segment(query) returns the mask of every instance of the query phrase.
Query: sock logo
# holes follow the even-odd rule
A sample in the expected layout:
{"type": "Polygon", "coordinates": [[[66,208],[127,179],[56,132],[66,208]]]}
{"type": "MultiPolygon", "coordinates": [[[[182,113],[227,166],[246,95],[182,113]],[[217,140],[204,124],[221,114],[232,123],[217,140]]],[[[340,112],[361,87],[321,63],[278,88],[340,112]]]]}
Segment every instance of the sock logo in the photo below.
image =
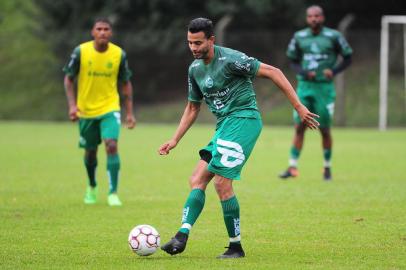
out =
{"type": "Polygon", "coordinates": [[[233,219],[234,223],[234,231],[236,236],[240,235],[240,218],[235,218],[233,219]]]}
{"type": "Polygon", "coordinates": [[[183,223],[185,223],[186,222],[189,211],[189,209],[191,208],[187,207],[183,209],[182,222],[183,223]]]}
{"type": "Polygon", "coordinates": [[[217,148],[218,152],[223,155],[222,156],[220,162],[226,167],[231,168],[235,167],[243,163],[245,159],[245,155],[244,155],[242,147],[237,143],[220,139],[217,139],[216,143],[218,144],[217,148]],[[231,158],[233,160],[228,160],[231,158]]]}

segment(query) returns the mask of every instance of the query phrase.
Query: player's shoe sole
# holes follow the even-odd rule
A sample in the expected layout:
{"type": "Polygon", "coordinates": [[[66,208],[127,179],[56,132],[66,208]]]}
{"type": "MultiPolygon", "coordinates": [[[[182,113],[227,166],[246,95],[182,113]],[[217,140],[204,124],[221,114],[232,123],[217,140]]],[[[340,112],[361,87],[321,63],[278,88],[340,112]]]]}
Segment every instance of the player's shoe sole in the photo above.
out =
{"type": "Polygon", "coordinates": [[[178,232],[176,236],[174,237],[168,242],[161,246],[161,249],[171,255],[175,255],[181,253],[185,250],[187,242],[188,235],[178,232]]]}
{"type": "Polygon", "coordinates": [[[288,169],[279,175],[279,176],[281,179],[285,179],[296,177],[299,175],[298,169],[294,167],[289,167],[288,169]]]}

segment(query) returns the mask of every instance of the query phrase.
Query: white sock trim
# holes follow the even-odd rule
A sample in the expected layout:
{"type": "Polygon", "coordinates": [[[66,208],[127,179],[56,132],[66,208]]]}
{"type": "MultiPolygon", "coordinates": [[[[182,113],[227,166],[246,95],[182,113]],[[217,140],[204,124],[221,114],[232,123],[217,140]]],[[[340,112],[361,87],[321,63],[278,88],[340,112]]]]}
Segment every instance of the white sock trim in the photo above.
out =
{"type": "Polygon", "coordinates": [[[331,167],[331,159],[330,161],[324,160],[324,167],[331,167]]]}
{"type": "Polygon", "coordinates": [[[190,231],[192,227],[192,225],[187,223],[183,223],[185,224],[182,224],[181,228],[188,229],[190,231]]]}
{"type": "Polygon", "coordinates": [[[241,235],[238,235],[238,236],[231,238],[230,239],[230,243],[237,242],[241,241],[241,235]]]}
{"type": "Polygon", "coordinates": [[[297,167],[298,161],[297,159],[291,159],[293,158],[289,159],[289,166],[292,167],[297,167]]]}

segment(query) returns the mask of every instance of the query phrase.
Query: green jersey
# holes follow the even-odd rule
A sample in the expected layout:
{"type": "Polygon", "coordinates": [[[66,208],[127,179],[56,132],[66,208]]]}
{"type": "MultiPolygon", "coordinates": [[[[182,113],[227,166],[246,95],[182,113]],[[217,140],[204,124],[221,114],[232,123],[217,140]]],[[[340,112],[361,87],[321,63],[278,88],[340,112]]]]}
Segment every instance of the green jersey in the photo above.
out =
{"type": "MultiPolygon", "coordinates": [[[[323,82],[327,80],[323,74],[323,69],[332,69],[335,65],[339,54],[344,57],[352,55],[352,50],[348,43],[340,32],[326,27],[323,27],[317,35],[313,34],[310,28],[306,28],[295,33],[288,46],[287,53],[288,58],[296,62],[300,62],[302,67],[306,71],[316,71],[316,77],[314,81],[318,81],[323,82]]],[[[296,77],[300,80],[306,80],[306,78],[300,74],[296,77]]]]}
{"type": "Polygon", "coordinates": [[[188,100],[194,102],[200,102],[204,99],[212,113],[217,117],[217,121],[219,122],[228,116],[246,117],[253,118],[261,118],[259,114],[252,82],[253,78],[259,69],[260,63],[257,59],[250,57],[238,51],[218,46],[214,46],[214,56],[211,62],[206,65],[202,59],[197,59],[190,65],[188,75],[188,100]]]}

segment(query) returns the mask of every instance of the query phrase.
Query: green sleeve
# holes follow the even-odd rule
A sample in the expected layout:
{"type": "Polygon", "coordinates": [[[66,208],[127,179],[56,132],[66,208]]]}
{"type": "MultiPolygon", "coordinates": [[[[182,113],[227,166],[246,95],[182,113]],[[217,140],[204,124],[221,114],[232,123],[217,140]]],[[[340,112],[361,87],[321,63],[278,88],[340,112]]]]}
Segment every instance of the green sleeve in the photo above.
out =
{"type": "Polygon", "coordinates": [[[345,38],[344,37],[341,33],[338,33],[337,38],[337,45],[339,49],[339,53],[344,57],[349,56],[351,56],[353,51],[352,50],[352,49],[345,38]]]}
{"type": "Polygon", "coordinates": [[[80,68],[80,46],[77,46],[72,53],[69,61],[63,68],[63,72],[68,76],[72,78],[76,77],[79,72],[80,68]]]}
{"type": "Polygon", "coordinates": [[[234,55],[227,64],[226,66],[226,70],[232,74],[251,78],[255,76],[259,68],[260,64],[260,62],[256,59],[239,52],[239,53],[234,55]]]}
{"type": "Polygon", "coordinates": [[[129,81],[132,75],[132,73],[130,69],[129,68],[128,63],[127,56],[124,50],[122,50],[122,55],[120,63],[119,71],[118,76],[118,80],[122,82],[126,82],[129,81]]]}
{"type": "Polygon", "coordinates": [[[291,60],[295,61],[299,61],[301,57],[301,54],[299,49],[297,40],[295,36],[290,40],[286,53],[287,57],[291,60]]]}
{"type": "Polygon", "coordinates": [[[191,69],[189,67],[188,80],[188,100],[194,102],[201,102],[201,101],[203,98],[203,96],[194,78],[193,77],[191,69]]]}

